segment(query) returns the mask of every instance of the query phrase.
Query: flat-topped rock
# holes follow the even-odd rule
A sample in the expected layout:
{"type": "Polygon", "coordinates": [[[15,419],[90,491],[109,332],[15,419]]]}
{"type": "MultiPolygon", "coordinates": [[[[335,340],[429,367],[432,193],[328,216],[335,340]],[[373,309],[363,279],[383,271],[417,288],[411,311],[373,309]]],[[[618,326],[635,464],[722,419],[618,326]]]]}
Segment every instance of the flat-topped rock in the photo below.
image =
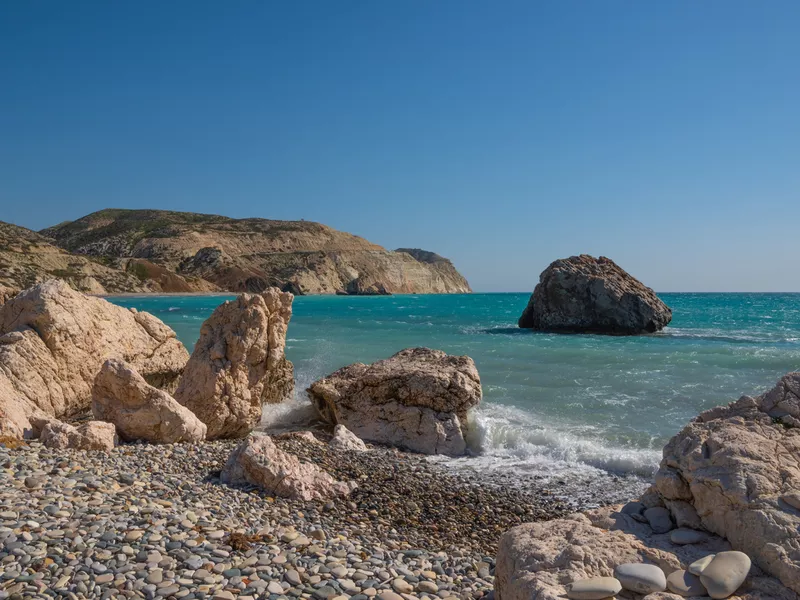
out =
{"type": "Polygon", "coordinates": [[[314,383],[307,391],[321,417],[331,423],[344,425],[362,440],[392,445],[427,454],[463,455],[466,451],[465,432],[468,420],[467,413],[480,402],[482,394],[479,374],[473,360],[466,356],[451,356],[441,351],[424,348],[410,348],[370,365],[358,363],[345,367],[314,383]]]}
{"type": "Polygon", "coordinates": [[[89,450],[110,451],[116,446],[118,441],[114,424],[100,421],[90,421],[77,427],[55,419],[43,419],[34,426],[41,429],[39,439],[46,447],[54,449],[66,449],[89,450]]]}
{"type": "Polygon", "coordinates": [[[640,594],[646,594],[664,591],[666,588],[666,578],[664,572],[657,566],[649,564],[637,563],[625,563],[617,566],[614,572],[614,576],[621,584],[623,588],[640,594]]]}
{"type": "Polygon", "coordinates": [[[627,335],[656,332],[665,327],[672,318],[671,310],[658,298],[654,291],[644,285],[606,257],[595,258],[587,254],[554,261],[543,272],[526,308],[519,320],[519,327],[554,332],[593,333],[627,335]]]}
{"type": "Polygon", "coordinates": [[[574,600],[602,600],[613,597],[622,590],[621,582],[613,577],[598,577],[577,581],[567,586],[567,597],[574,600]]]}
{"type": "Polygon", "coordinates": [[[736,551],[729,551],[716,554],[713,559],[701,572],[699,577],[702,584],[706,589],[710,598],[721,599],[731,596],[744,582],[751,568],[751,560],[746,554],[736,551]]]}
{"type": "Polygon", "coordinates": [[[683,597],[690,597],[703,596],[707,595],[707,591],[700,580],[698,576],[682,569],[674,571],[666,579],[667,588],[673,593],[683,597]]]}

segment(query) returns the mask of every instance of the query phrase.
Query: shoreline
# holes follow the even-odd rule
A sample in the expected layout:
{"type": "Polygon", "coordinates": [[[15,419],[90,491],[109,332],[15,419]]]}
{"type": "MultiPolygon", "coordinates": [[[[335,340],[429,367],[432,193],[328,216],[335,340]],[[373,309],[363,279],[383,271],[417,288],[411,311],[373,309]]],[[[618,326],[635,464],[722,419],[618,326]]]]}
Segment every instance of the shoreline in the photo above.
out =
{"type": "Polygon", "coordinates": [[[339,595],[368,598],[385,593],[404,593],[406,598],[480,598],[492,592],[495,554],[499,535],[518,524],[555,518],[572,510],[544,489],[524,489],[482,484],[428,461],[425,456],[370,445],[368,452],[333,452],[325,442],[329,436],[318,434],[316,443],[288,433],[274,437],[277,446],[317,465],[338,479],[356,480],[359,486],[350,496],[326,502],[305,502],[274,498],[253,487],[232,487],[219,483],[219,472],[238,440],[168,445],[125,444],[108,453],[48,449],[34,441],[12,450],[0,445],[0,535],[5,573],[0,590],[7,597],[26,597],[50,589],[65,595],[101,596],[116,591],[123,597],[207,598],[306,597],[322,600],[339,595]]]}

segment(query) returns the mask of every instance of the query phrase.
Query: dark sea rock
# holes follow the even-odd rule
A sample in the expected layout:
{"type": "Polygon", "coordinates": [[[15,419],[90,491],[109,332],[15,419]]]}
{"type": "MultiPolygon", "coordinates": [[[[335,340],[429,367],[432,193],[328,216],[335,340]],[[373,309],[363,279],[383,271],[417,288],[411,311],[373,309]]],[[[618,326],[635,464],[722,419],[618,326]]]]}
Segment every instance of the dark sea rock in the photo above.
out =
{"type": "Polygon", "coordinates": [[[543,272],[526,308],[519,320],[519,327],[554,332],[577,333],[595,333],[617,335],[631,335],[656,332],[665,327],[672,319],[672,311],[657,296],[654,291],[626,272],[610,259],[603,257],[597,258],[587,255],[581,255],[555,261],[543,272]]]}

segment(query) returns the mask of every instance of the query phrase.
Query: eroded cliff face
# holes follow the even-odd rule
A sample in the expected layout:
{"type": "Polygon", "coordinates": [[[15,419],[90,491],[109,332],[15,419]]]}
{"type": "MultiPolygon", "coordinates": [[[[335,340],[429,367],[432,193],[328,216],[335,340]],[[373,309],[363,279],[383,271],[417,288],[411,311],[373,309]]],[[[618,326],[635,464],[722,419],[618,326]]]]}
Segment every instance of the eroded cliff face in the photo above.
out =
{"type": "Polygon", "coordinates": [[[144,210],[106,210],[41,231],[60,247],[78,255],[96,257],[161,291],[210,291],[261,292],[270,287],[301,294],[465,293],[471,291],[468,283],[448,260],[429,252],[412,249],[389,251],[360,237],[313,222],[257,219],[231,219],[223,216],[144,210]]]}

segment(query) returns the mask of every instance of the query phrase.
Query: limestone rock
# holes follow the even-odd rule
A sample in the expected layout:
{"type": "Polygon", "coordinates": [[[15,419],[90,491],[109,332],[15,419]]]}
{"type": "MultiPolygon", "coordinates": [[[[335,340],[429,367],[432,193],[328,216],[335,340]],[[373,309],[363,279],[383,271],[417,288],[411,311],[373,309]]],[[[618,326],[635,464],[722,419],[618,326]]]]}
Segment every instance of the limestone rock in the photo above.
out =
{"type": "Polygon", "coordinates": [[[175,395],[177,401],[188,408],[208,426],[208,439],[244,437],[261,421],[263,403],[278,403],[290,397],[294,390],[293,365],[286,359],[284,351],[287,327],[291,316],[293,294],[271,288],[260,294],[244,294],[219,306],[202,326],[200,337],[190,358],[175,395]]]}
{"type": "Polygon", "coordinates": [[[800,487],[800,428],[787,426],[783,419],[800,417],[800,373],[792,373],[783,377],[773,389],[757,398],[745,396],[726,407],[717,407],[700,414],[664,447],[662,463],[656,477],[656,486],[667,502],[677,497],[694,507],[704,529],[729,539],[732,547],[748,555],[757,566],[781,580],[784,585],[800,593],[800,513],[786,506],[780,499],[800,487]]]}
{"type": "Polygon", "coordinates": [[[31,436],[30,417],[35,415],[59,418],[86,410],[90,406],[92,382],[107,358],[119,358],[130,363],[154,386],[170,387],[183,370],[188,354],[171,329],[152,315],[116,306],[102,299],[88,296],[75,291],[62,281],[52,280],[28,289],[0,306],[0,435],[31,436]]]}
{"type": "Polygon", "coordinates": [[[392,445],[427,454],[463,455],[466,451],[465,431],[468,411],[481,401],[480,377],[472,359],[465,356],[451,356],[439,351],[426,348],[410,348],[397,353],[390,358],[367,365],[358,363],[345,367],[314,383],[307,392],[323,419],[331,423],[344,425],[360,439],[392,445]]]}
{"type": "Polygon", "coordinates": [[[658,298],[653,290],[645,286],[606,257],[595,258],[587,255],[581,255],[555,261],[543,272],[526,308],[519,320],[519,327],[556,332],[599,333],[603,334],[626,335],[657,332],[663,328],[671,321],[672,311],[658,298]]]}
{"type": "Polygon", "coordinates": [[[128,441],[142,440],[152,443],[170,443],[203,441],[206,435],[206,425],[197,418],[194,414],[164,391],[149,385],[139,373],[125,362],[113,358],[105,362],[94,382],[92,408],[95,418],[113,423],[122,439],[128,441]]]}
{"type": "Polygon", "coordinates": [[[47,419],[42,426],[39,438],[45,447],[56,449],[69,449],[110,451],[117,445],[117,435],[113,424],[99,421],[90,421],[77,427],[71,425],[55,419],[47,419]]]}
{"type": "Polygon", "coordinates": [[[367,450],[366,444],[342,424],[336,424],[333,437],[330,442],[331,449],[338,451],[353,451],[362,452],[367,450]]]}
{"type": "Polygon", "coordinates": [[[271,494],[283,497],[307,501],[349,495],[356,486],[354,482],[339,482],[314,464],[302,462],[295,456],[281,451],[267,435],[256,434],[247,438],[231,453],[221,474],[222,482],[233,485],[251,484],[259,487],[271,494]]]}
{"type": "MultiPolygon", "coordinates": [[[[646,563],[657,566],[665,573],[672,573],[707,555],[729,550],[731,546],[724,540],[711,534],[703,544],[684,546],[672,544],[666,535],[653,533],[649,525],[636,522],[630,514],[619,512],[620,507],[608,507],[549,521],[523,524],[508,531],[500,538],[496,564],[495,592],[498,600],[563,600],[569,585],[584,579],[614,576],[615,568],[624,563],[646,563]]],[[[739,600],[797,600],[797,595],[774,579],[754,571],[735,597],[739,600]]],[[[666,599],[671,595],[658,592],[645,597],[666,599]]]]}
{"type": "Polygon", "coordinates": [[[2,305],[9,300],[17,295],[20,291],[19,289],[2,285],[0,285],[0,305],[2,305]]]}

